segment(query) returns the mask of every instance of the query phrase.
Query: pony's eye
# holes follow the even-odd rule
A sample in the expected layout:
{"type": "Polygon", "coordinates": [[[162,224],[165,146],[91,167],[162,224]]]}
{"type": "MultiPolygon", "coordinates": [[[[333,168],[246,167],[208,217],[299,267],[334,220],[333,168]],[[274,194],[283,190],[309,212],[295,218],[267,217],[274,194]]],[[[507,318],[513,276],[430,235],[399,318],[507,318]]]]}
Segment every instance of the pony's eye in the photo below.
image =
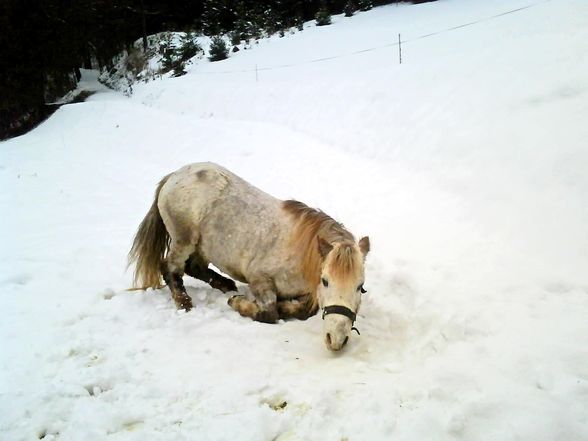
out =
{"type": "Polygon", "coordinates": [[[328,287],[328,281],[324,278],[321,279],[321,280],[324,287],[328,287]]]}
{"type": "Polygon", "coordinates": [[[358,286],[357,291],[360,291],[362,294],[368,292],[364,289],[363,284],[362,284],[358,286]]]}

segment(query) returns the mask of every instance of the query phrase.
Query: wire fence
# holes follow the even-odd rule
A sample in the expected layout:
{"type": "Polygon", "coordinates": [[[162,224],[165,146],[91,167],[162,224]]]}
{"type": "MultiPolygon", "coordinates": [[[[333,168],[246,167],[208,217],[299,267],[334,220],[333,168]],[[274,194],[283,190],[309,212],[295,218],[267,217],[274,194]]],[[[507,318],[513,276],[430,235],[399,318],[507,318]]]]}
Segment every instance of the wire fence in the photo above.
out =
{"type": "Polygon", "coordinates": [[[224,74],[247,73],[276,70],[289,68],[328,61],[357,55],[380,50],[398,46],[445,33],[461,29],[508,15],[526,10],[551,1],[552,0],[543,0],[528,5],[476,20],[466,23],[410,38],[406,39],[400,39],[394,42],[372,47],[331,56],[317,58],[294,63],[278,64],[280,65],[257,67],[246,69],[219,71],[193,71],[192,74],[203,74],[207,75],[224,74]]]}

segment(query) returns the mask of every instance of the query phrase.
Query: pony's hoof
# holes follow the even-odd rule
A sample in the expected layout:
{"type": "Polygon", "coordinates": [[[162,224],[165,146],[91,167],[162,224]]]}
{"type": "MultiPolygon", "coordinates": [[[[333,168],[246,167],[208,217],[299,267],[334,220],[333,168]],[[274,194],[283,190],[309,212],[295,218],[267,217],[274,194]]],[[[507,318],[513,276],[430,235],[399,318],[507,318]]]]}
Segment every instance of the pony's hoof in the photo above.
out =
{"type": "Polygon", "coordinates": [[[242,299],[246,298],[245,297],[244,295],[234,295],[230,297],[227,302],[229,306],[235,308],[237,303],[242,299]]]}
{"type": "Polygon", "coordinates": [[[185,297],[187,298],[182,298],[177,300],[176,302],[176,306],[178,310],[184,310],[188,313],[193,307],[193,305],[190,297],[185,297]]]}
{"type": "Polygon", "coordinates": [[[262,310],[257,313],[255,317],[255,320],[260,322],[272,324],[276,323],[279,318],[277,308],[272,308],[274,309],[266,310],[262,310]]]}

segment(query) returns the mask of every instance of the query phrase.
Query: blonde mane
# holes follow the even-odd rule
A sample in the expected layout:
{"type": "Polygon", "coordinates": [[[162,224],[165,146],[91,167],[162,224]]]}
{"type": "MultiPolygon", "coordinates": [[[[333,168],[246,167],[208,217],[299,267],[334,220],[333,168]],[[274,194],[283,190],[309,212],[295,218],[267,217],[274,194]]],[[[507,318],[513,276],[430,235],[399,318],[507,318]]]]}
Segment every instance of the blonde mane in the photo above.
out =
{"type": "Polygon", "coordinates": [[[319,237],[334,246],[333,250],[334,256],[330,259],[329,268],[330,273],[339,278],[344,278],[356,273],[361,259],[355,251],[355,240],[352,234],[340,223],[336,221],[322,211],[309,207],[303,203],[295,200],[288,200],[283,202],[283,209],[294,218],[295,223],[291,238],[291,245],[296,255],[300,257],[300,269],[304,278],[311,288],[311,301],[309,307],[313,314],[318,308],[317,287],[320,282],[323,260],[319,250],[319,237]]]}

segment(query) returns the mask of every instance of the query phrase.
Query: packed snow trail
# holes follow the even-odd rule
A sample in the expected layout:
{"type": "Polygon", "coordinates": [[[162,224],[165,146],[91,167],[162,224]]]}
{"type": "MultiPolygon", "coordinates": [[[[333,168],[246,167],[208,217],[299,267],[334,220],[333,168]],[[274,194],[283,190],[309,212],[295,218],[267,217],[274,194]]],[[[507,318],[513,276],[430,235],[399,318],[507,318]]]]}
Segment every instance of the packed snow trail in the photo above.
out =
{"type": "Polygon", "coordinates": [[[406,45],[405,65],[375,52],[292,69],[259,75],[198,75],[199,70],[215,71],[281,63],[379,45],[386,35],[420,35],[527,5],[521,1],[466,2],[451,0],[416,6],[382,7],[347,20],[336,16],[333,25],[263,42],[220,63],[196,63],[187,76],[138,85],[132,98],[102,89],[85,103],[64,106],[32,133],[0,144],[0,206],[3,214],[0,277],[0,440],[100,440],[443,440],[588,439],[588,229],[587,125],[588,109],[588,6],[582,1],[545,2],[523,12],[406,45]],[[359,236],[369,234],[373,246],[367,262],[366,294],[357,323],[363,335],[352,337],[343,354],[328,353],[322,341],[320,317],[268,326],[242,318],[225,304],[228,296],[186,277],[185,281],[196,308],[187,314],[176,311],[167,291],[127,292],[131,274],[123,272],[132,236],[150,205],[157,180],[188,162],[215,161],[279,198],[296,198],[323,209],[359,236]]]}

